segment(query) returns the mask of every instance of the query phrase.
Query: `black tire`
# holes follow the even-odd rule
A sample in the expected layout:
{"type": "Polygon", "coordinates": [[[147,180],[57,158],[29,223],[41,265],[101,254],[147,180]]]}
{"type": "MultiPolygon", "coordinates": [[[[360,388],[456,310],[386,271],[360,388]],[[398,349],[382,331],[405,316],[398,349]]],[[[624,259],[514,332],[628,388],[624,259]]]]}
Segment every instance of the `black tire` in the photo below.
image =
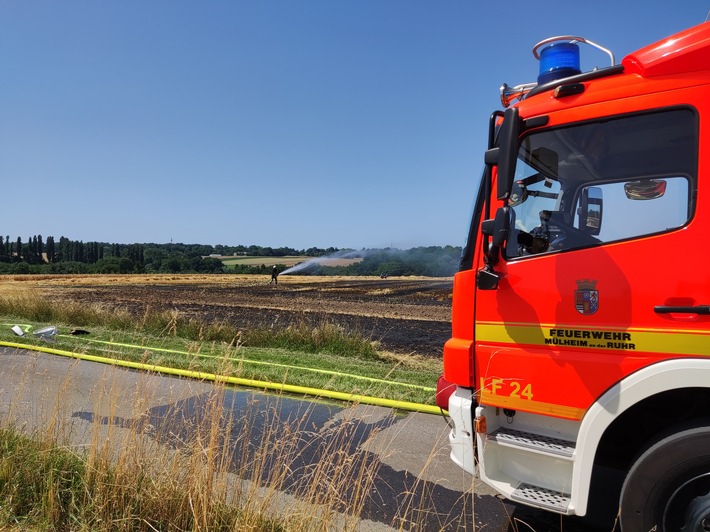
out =
{"type": "Polygon", "coordinates": [[[682,430],[665,437],[648,448],[631,467],[623,486],[620,499],[620,524],[623,532],[683,532],[710,531],[710,427],[704,426],[682,430]]]}

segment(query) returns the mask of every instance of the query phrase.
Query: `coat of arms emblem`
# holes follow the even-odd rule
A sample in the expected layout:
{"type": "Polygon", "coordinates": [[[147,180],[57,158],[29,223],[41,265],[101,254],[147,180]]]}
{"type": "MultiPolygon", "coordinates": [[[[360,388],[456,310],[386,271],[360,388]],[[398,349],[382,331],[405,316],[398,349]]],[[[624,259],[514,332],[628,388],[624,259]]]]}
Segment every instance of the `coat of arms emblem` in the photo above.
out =
{"type": "Polygon", "coordinates": [[[580,314],[587,315],[593,314],[598,310],[599,304],[599,294],[596,288],[597,280],[585,280],[576,280],[578,288],[575,292],[575,307],[580,314]]]}

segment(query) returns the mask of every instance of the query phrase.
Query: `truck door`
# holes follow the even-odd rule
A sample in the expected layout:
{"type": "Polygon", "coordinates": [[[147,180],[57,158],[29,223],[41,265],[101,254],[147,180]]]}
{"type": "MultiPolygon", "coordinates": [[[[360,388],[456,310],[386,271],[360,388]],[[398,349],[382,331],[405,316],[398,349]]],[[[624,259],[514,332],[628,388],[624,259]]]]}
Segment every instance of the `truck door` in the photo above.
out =
{"type": "Polygon", "coordinates": [[[707,223],[697,211],[698,189],[698,119],[694,108],[673,107],[549,127],[528,133],[520,141],[514,180],[509,196],[508,227],[504,250],[495,270],[500,279],[496,289],[477,289],[475,317],[476,366],[482,403],[579,420],[591,403],[612,384],[640,367],[666,357],[708,354],[710,287],[703,266],[693,267],[692,256],[705,256],[707,223]]]}

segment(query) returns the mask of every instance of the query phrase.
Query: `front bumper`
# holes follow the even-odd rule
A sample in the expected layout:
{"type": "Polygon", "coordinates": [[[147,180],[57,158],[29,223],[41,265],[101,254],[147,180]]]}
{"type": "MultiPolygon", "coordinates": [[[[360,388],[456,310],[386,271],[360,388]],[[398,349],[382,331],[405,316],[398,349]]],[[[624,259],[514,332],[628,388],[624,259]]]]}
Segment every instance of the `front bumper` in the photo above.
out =
{"type": "Polygon", "coordinates": [[[472,475],[476,475],[475,436],[473,428],[473,413],[476,407],[473,397],[473,390],[458,386],[449,399],[449,415],[453,422],[454,426],[449,435],[451,450],[450,456],[453,462],[472,475]]]}

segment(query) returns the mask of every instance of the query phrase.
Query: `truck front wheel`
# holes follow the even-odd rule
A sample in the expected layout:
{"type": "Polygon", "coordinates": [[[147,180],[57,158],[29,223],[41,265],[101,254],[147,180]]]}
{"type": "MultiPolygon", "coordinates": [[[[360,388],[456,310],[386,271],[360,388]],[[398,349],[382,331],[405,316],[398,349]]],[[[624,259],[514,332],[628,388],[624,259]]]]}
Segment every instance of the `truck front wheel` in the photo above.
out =
{"type": "Polygon", "coordinates": [[[652,530],[658,532],[701,532],[710,531],[710,427],[704,426],[679,431],[663,438],[648,448],[632,466],[623,485],[620,500],[620,521],[623,532],[647,532],[652,530]]]}

